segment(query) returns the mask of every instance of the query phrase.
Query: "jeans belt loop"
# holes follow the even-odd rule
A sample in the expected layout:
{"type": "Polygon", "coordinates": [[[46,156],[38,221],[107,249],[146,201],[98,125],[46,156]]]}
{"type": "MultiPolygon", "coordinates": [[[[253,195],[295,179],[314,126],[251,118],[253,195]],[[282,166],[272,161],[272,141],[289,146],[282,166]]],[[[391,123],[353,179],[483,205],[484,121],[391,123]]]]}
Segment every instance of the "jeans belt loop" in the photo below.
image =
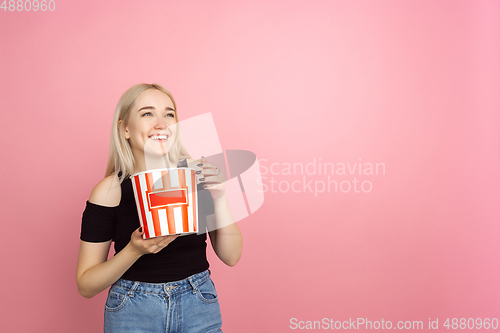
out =
{"type": "Polygon", "coordinates": [[[140,283],[141,282],[135,281],[131,288],[130,289],[127,293],[130,297],[134,297],[134,293],[137,289],[140,283]]]}
{"type": "Polygon", "coordinates": [[[197,288],[192,279],[192,277],[189,277],[188,280],[193,289],[193,293],[196,293],[197,289],[197,288]]]}

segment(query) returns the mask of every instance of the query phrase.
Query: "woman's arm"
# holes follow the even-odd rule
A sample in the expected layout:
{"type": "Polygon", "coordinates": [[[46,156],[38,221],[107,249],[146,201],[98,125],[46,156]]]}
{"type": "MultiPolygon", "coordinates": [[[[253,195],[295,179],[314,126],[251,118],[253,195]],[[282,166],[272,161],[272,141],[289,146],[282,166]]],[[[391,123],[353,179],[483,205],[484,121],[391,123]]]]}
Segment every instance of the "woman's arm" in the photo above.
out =
{"type": "Polygon", "coordinates": [[[214,203],[214,215],[207,216],[207,225],[212,246],[218,257],[226,264],[233,267],[240,260],[242,249],[242,235],[232,216],[225,193],[224,175],[217,171],[216,165],[207,161],[203,156],[199,162],[192,162],[192,164],[196,163],[196,169],[199,169],[200,173],[197,178],[200,183],[205,183],[204,187],[210,192],[214,203]]]}
{"type": "Polygon", "coordinates": [[[207,221],[207,226],[209,230],[209,234],[212,246],[218,257],[226,264],[231,267],[237,264],[240,259],[242,250],[242,235],[230,211],[225,194],[223,197],[214,199],[214,217],[211,222],[207,221]]]}
{"type": "MultiPolygon", "coordinates": [[[[107,258],[111,243],[111,240],[106,242],[98,243],[93,243],[81,241],[76,272],[76,280],[79,292],[84,297],[91,298],[111,285],[119,279],[143,254],[150,253],[156,253],[165,247],[177,237],[176,235],[159,237],[146,240],[142,240],[143,228],[139,228],[131,234],[131,240],[124,249],[109,260],[107,258]]],[[[90,196],[89,201],[98,205],[114,207],[119,204],[121,197],[121,189],[119,181],[113,176],[109,176],[102,181],[95,187],[90,196]]]]}
{"type": "Polygon", "coordinates": [[[78,287],[79,293],[86,298],[91,298],[111,285],[119,279],[126,271],[141,255],[132,251],[128,245],[114,257],[107,261],[108,254],[111,243],[111,241],[100,243],[91,243],[81,240],[76,273],[76,280],[78,287]]]}

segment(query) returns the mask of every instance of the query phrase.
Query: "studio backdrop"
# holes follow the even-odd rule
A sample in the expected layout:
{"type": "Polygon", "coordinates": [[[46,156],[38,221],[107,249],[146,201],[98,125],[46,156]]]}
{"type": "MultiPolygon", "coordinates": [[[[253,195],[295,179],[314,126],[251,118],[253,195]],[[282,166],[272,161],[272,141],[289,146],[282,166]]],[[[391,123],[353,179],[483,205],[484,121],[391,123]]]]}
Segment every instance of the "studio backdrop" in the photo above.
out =
{"type": "Polygon", "coordinates": [[[1,218],[3,235],[0,243],[2,292],[0,332],[61,332],[84,333],[102,331],[105,291],[89,300],[78,294],[75,279],[82,213],[92,188],[105,176],[113,111],[123,91],[138,83],[161,83],[174,95],[181,121],[210,113],[217,132],[223,163],[228,161],[228,150],[254,153],[260,175],[248,189],[261,189],[261,206],[253,211],[247,197],[243,203],[249,213],[238,222],[244,238],[242,259],[234,268],[223,265],[208,246],[212,277],[218,290],[224,332],[286,332],[298,330],[382,330],[498,332],[500,313],[500,204],[500,1],[467,1],[365,0],[112,1],[22,0],[2,1],[0,9],[0,87],[2,163],[1,218]]]}

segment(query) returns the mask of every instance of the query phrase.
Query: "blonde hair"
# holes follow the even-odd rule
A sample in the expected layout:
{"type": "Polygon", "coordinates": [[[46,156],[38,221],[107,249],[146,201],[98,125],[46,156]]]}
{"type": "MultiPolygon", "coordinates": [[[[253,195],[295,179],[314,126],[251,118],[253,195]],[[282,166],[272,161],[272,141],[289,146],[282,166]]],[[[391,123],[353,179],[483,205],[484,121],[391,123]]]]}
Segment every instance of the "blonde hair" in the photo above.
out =
{"type": "MultiPolygon", "coordinates": [[[[110,148],[109,157],[105,177],[115,174],[119,176],[120,184],[126,177],[131,175],[134,169],[135,159],[130,144],[124,135],[124,131],[125,127],[128,123],[130,112],[137,97],[143,92],[150,89],[156,89],[166,94],[171,100],[174,106],[176,123],[178,123],[177,109],[175,101],[173,97],[168,90],[158,84],[150,84],[142,83],[134,86],[130,88],[123,94],[119,100],[115,110],[111,131],[110,148]]],[[[179,126],[177,126],[177,134],[172,147],[168,154],[168,158],[172,163],[177,164],[178,162],[190,157],[181,139],[179,126]]]]}

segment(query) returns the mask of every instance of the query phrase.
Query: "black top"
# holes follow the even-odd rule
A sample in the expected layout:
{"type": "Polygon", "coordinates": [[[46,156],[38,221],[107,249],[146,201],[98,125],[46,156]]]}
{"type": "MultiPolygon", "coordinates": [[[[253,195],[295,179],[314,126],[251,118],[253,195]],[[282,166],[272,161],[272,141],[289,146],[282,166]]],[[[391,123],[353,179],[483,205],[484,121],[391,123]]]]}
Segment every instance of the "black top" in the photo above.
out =
{"type": "MultiPolygon", "coordinates": [[[[206,257],[206,233],[180,236],[157,254],[146,254],[142,256],[120,277],[128,280],[155,283],[162,283],[180,280],[201,272],[209,268],[209,264],[206,257]]],[[[121,184],[121,200],[118,206],[112,207],[107,207],[94,204],[87,201],[85,210],[83,213],[80,239],[87,242],[103,242],[111,240],[115,242],[115,255],[119,252],[129,243],[131,234],[140,226],[131,180],[128,176],[121,184]]],[[[209,192],[198,185],[198,213],[199,230],[206,230],[206,215],[213,214],[213,201],[209,192]]],[[[177,167],[188,167],[185,159],[177,167]]]]}

